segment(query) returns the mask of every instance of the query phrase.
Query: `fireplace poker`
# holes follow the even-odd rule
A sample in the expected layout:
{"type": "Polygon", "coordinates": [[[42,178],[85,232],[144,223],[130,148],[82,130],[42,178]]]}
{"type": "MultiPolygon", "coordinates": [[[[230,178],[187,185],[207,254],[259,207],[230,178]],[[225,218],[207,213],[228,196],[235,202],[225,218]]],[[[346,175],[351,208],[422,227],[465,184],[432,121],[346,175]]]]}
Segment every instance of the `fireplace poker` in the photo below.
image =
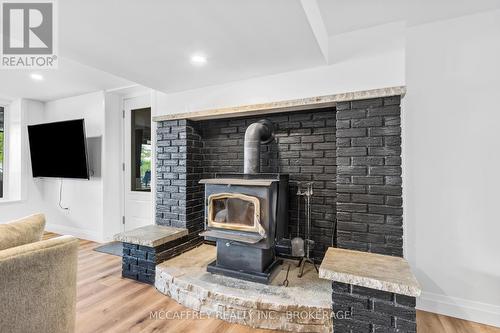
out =
{"type": "Polygon", "coordinates": [[[290,264],[288,264],[286,275],[285,279],[282,284],[283,286],[288,287],[289,283],[288,277],[289,275],[290,268],[290,264]]]}

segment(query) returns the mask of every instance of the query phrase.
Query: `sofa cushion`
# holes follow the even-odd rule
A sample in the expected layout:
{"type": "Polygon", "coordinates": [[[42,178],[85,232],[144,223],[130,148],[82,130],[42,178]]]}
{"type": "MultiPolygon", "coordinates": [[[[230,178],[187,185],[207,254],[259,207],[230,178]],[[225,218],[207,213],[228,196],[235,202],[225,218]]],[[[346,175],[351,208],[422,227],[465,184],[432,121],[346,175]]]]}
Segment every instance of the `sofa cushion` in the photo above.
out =
{"type": "Polygon", "coordinates": [[[43,235],[45,224],[45,216],[42,214],[35,214],[4,224],[0,224],[0,250],[35,242],[40,241],[43,235]]]}

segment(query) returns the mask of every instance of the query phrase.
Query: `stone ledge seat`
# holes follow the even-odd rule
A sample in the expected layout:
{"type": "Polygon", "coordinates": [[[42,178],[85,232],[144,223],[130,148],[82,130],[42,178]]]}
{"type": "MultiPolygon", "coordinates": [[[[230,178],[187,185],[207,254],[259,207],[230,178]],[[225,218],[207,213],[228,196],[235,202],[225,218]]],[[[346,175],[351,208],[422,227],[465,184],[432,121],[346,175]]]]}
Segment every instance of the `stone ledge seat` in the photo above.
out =
{"type": "Polygon", "coordinates": [[[350,314],[342,319],[334,320],[333,329],[335,333],[349,332],[353,331],[360,332],[386,331],[397,332],[416,332],[416,297],[420,295],[421,289],[407,262],[404,258],[336,248],[329,248],[319,269],[319,277],[332,281],[332,308],[334,312],[348,310],[350,314]]]}
{"type": "Polygon", "coordinates": [[[187,229],[155,225],[149,225],[114,235],[114,240],[119,241],[123,243],[122,269],[122,276],[150,284],[154,284],[155,278],[156,265],[180,253],[184,250],[188,235],[187,229]]]}
{"type": "Polygon", "coordinates": [[[151,247],[156,247],[177,239],[188,235],[188,230],[183,228],[179,228],[156,225],[148,225],[146,226],[137,228],[114,235],[114,240],[126,243],[151,247]]]}
{"type": "Polygon", "coordinates": [[[405,259],[398,257],[337,248],[329,248],[319,270],[319,274],[320,278],[374,289],[389,292],[415,297],[420,295],[421,291],[420,287],[416,279],[412,273],[408,263],[405,259]]]}

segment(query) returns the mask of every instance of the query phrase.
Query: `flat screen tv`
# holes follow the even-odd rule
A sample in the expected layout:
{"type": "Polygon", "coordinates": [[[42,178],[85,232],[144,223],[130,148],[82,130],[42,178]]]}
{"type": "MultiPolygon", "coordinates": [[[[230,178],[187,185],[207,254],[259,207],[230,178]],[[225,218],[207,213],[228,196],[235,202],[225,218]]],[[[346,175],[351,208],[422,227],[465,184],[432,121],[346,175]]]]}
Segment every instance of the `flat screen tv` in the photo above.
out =
{"type": "Polygon", "coordinates": [[[33,177],[47,177],[62,178],[89,179],[88,155],[87,150],[85,130],[85,124],[83,119],[72,120],[34,125],[28,126],[28,133],[33,177]]]}

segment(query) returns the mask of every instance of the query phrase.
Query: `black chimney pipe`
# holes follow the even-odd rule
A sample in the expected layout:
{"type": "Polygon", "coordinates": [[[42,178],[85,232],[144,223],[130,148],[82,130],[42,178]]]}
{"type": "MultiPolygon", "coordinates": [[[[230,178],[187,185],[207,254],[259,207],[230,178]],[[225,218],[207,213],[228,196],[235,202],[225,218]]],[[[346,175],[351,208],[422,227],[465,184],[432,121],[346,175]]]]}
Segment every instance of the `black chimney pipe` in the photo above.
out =
{"type": "Polygon", "coordinates": [[[260,145],[272,142],[274,138],[274,129],[272,124],[268,119],[263,119],[249,125],[245,133],[244,148],[244,174],[255,174],[260,173],[260,145]]]}

